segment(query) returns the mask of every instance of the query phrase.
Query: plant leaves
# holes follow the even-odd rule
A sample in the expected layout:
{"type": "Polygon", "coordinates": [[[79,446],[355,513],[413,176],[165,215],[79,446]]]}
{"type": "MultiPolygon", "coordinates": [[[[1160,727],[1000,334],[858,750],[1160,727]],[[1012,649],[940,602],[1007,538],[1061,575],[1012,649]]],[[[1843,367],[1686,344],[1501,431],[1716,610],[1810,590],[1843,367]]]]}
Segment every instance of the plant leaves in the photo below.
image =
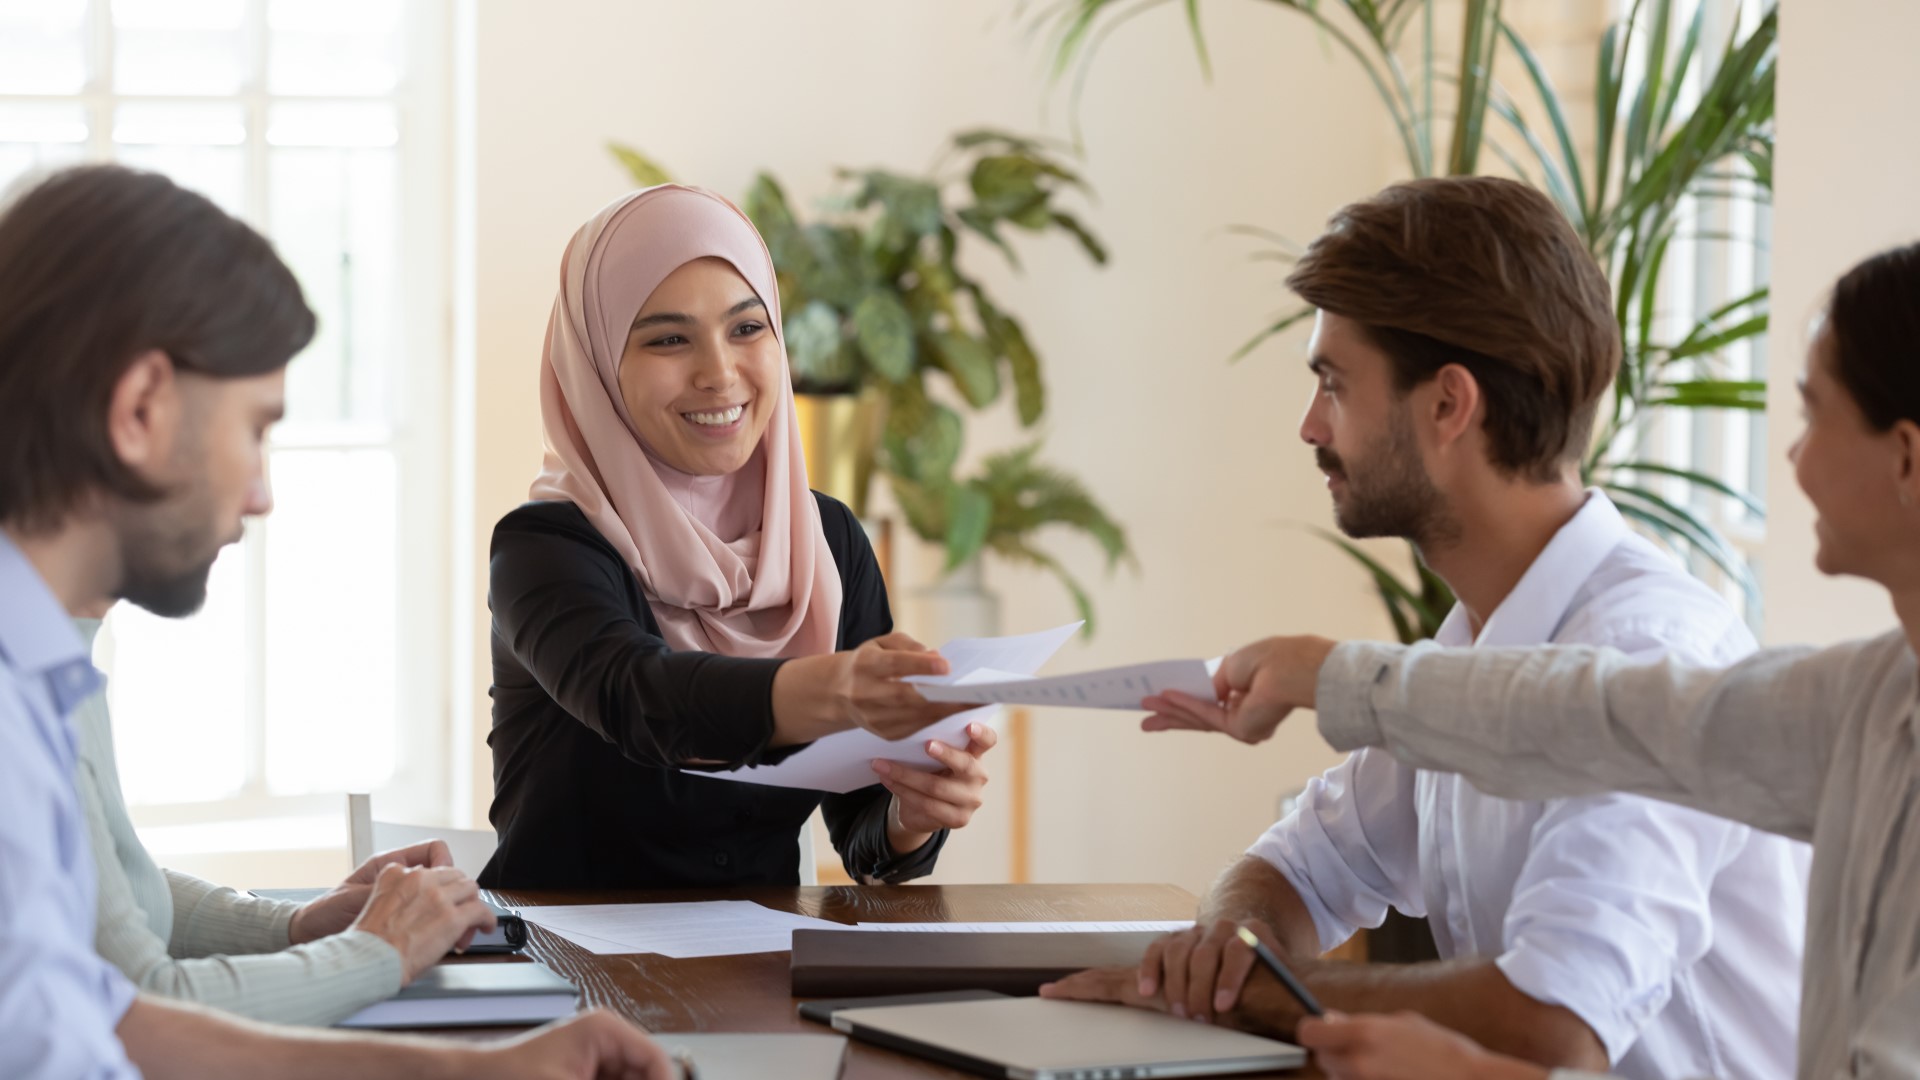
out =
{"type": "Polygon", "coordinates": [[[1091,259],[1098,265],[1105,265],[1109,258],[1107,250],[1095,235],[1081,222],[1075,217],[1064,212],[1052,211],[1049,216],[1052,222],[1067,231],[1074,236],[1091,259]]]}
{"type": "Polygon", "coordinates": [[[977,211],[991,218],[1014,218],[1036,206],[1044,206],[1049,194],[1040,186],[1040,179],[1045,173],[1043,165],[1031,156],[1011,154],[986,155],[977,160],[969,178],[969,184],[975,196],[977,211]]]}
{"type": "Polygon", "coordinates": [[[1000,536],[991,540],[989,546],[998,554],[1010,561],[1029,564],[1052,573],[1068,592],[1074,604],[1079,619],[1085,622],[1083,636],[1092,638],[1095,627],[1094,610],[1088,593],[1056,558],[1024,543],[1016,537],[1000,536]]]}
{"type": "MultiPolygon", "coordinates": [[[[756,175],[742,204],[742,209],[772,248],[777,240],[788,240],[799,228],[784,191],[774,177],[763,172],[756,175]]],[[[773,251],[776,264],[785,261],[779,251],[773,251]]]]}
{"type": "Polygon", "coordinates": [[[870,366],[884,378],[896,383],[903,382],[912,376],[915,365],[914,327],[911,317],[897,296],[890,291],[876,289],[867,293],[854,309],[852,319],[856,341],[870,366]]]}
{"type": "Polygon", "coordinates": [[[976,289],[972,292],[976,309],[990,338],[1006,361],[1014,386],[1017,413],[1022,427],[1032,427],[1044,414],[1046,397],[1039,359],[1031,347],[1019,322],[1003,313],[985,297],[981,290],[976,289]]]}
{"type": "Polygon", "coordinates": [[[1098,505],[1078,479],[1036,461],[1038,442],[992,455],[984,462],[979,484],[995,500],[994,533],[1024,535],[1048,525],[1066,525],[1082,531],[1094,539],[1106,554],[1110,568],[1131,555],[1124,530],[1098,505]]]}
{"type": "Polygon", "coordinates": [[[788,262],[799,289],[807,296],[823,299],[842,310],[852,311],[881,284],[881,274],[860,233],[851,227],[815,222],[799,229],[788,262]]]}
{"type": "Polygon", "coordinates": [[[1739,342],[1766,333],[1771,319],[1767,313],[1761,313],[1714,333],[1701,337],[1690,336],[1687,341],[1665,352],[1667,361],[1676,361],[1698,356],[1717,354],[1729,346],[1739,342]]]}
{"type": "Polygon", "coordinates": [[[1429,607],[1423,597],[1370,555],[1340,535],[1320,528],[1311,528],[1312,532],[1337,547],[1369,572],[1382,596],[1396,601],[1407,608],[1410,618],[1394,617],[1404,643],[1431,637],[1436,633],[1445,615],[1444,611],[1436,612],[1429,607]],[[1402,623],[1409,623],[1420,631],[1420,637],[1410,639],[1407,635],[1408,626],[1402,623]]]}
{"type": "MultiPolygon", "coordinates": [[[[928,400],[916,379],[892,386],[882,441],[888,471],[924,485],[949,483],[962,447],[964,424],[958,412],[928,400]]],[[[931,534],[930,539],[938,539],[943,531],[931,534]]]]}
{"type": "Polygon", "coordinates": [[[909,233],[915,236],[931,235],[940,229],[943,223],[940,195],[936,187],[927,181],[883,171],[871,171],[858,174],[863,184],[855,200],[855,207],[864,208],[876,202],[881,204],[886,215],[894,219],[909,233]]]}
{"type": "Polygon", "coordinates": [[[1754,516],[1764,518],[1765,514],[1764,504],[1752,494],[1742,491],[1719,479],[1699,471],[1683,469],[1652,462],[1640,461],[1609,463],[1604,467],[1606,472],[1629,471],[1671,477],[1699,486],[1739,501],[1754,516]]]}
{"type": "Polygon", "coordinates": [[[931,351],[937,364],[946,371],[971,407],[978,409],[987,407],[999,396],[1000,386],[994,351],[985,342],[964,333],[943,331],[930,334],[931,351]]]}
{"type": "Polygon", "coordinates": [[[952,484],[947,489],[947,529],[945,538],[946,556],[945,570],[951,572],[977,556],[985,545],[992,523],[994,506],[989,496],[968,484],[952,484]]]}
{"type": "Polygon", "coordinates": [[[1244,358],[1269,339],[1285,331],[1294,325],[1314,315],[1316,311],[1310,304],[1279,318],[1254,336],[1236,350],[1229,358],[1229,362],[1236,362],[1244,358]]]}
{"type": "Polygon", "coordinates": [[[784,320],[784,340],[795,384],[819,391],[830,388],[843,388],[852,384],[857,374],[857,355],[845,346],[841,315],[833,308],[821,300],[807,302],[798,312],[784,320]]]}
{"type": "Polygon", "coordinates": [[[627,171],[637,187],[645,188],[673,182],[671,176],[666,169],[647,156],[627,145],[616,142],[609,142],[606,147],[616,159],[627,171]]]}
{"type": "Polygon", "coordinates": [[[898,473],[889,473],[889,481],[895,500],[908,524],[919,537],[937,540],[944,538],[947,532],[947,512],[948,502],[945,496],[945,485],[933,487],[917,483],[898,473]]]}
{"type": "Polygon", "coordinates": [[[1012,248],[997,230],[994,217],[974,207],[967,207],[956,210],[956,216],[966,227],[995,245],[1015,268],[1020,268],[1019,259],[1012,248]]]}
{"type": "Polygon", "coordinates": [[[1765,408],[1766,382],[1758,380],[1691,380],[1682,382],[1658,384],[1651,388],[1651,396],[1645,403],[1647,407],[1705,408],[1727,408],[1759,411],[1765,408]]]}

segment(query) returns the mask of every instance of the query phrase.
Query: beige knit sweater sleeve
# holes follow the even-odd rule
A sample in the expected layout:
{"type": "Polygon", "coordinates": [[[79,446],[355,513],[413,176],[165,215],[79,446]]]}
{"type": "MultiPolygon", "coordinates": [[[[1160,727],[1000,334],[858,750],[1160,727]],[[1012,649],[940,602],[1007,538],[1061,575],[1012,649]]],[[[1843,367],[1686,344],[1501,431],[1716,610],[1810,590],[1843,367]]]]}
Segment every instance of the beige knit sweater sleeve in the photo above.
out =
{"type": "Polygon", "coordinates": [[[329,1025],[400,990],[401,967],[398,952],[376,936],[355,930],[298,946],[289,946],[288,926],[297,904],[263,900],[156,866],[133,829],[119,785],[109,719],[103,697],[97,694],[75,712],[80,748],[76,779],[98,878],[96,950],[144,991],[200,1003],[259,1020],[311,1025],[329,1025]]]}

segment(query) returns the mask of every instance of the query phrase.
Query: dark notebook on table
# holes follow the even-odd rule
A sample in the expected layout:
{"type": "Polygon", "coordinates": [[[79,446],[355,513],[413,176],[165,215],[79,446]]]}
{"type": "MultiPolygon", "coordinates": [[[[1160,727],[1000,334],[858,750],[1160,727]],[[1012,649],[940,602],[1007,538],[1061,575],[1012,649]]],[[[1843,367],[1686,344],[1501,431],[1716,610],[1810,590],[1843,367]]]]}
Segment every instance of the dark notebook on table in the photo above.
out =
{"type": "Polygon", "coordinates": [[[1040,985],[1088,968],[1137,964],[1151,943],[1163,935],[1157,932],[979,933],[802,930],[793,931],[791,979],[794,996],[846,996],[917,993],[978,989],[1013,995],[1034,995],[1040,985]]]}

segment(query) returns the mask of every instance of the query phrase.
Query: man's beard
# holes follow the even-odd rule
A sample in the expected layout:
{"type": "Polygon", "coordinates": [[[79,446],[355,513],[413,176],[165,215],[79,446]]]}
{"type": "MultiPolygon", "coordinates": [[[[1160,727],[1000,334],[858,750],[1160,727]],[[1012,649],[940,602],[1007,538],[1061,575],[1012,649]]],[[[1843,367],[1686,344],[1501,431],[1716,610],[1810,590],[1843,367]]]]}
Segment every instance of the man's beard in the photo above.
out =
{"type": "Polygon", "coordinates": [[[123,568],[117,595],[161,617],[176,618],[192,615],[204,605],[212,566],[228,540],[218,535],[217,513],[205,481],[197,478],[182,489],[170,491],[157,502],[126,506],[120,514],[119,531],[123,568]]]}
{"type": "Polygon", "coordinates": [[[1335,522],[1342,532],[1352,538],[1398,537],[1423,545],[1443,539],[1458,528],[1447,513],[1446,500],[1426,473],[1407,412],[1404,407],[1394,409],[1385,439],[1354,472],[1335,452],[1316,447],[1315,460],[1322,470],[1345,481],[1345,498],[1335,500],[1335,522]]]}

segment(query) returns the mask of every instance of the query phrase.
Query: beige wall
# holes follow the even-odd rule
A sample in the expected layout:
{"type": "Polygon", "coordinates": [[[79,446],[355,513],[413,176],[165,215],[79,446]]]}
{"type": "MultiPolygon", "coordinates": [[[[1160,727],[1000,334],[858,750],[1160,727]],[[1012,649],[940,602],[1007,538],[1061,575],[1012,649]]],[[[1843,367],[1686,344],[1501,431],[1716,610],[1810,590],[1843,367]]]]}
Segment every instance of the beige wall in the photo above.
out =
{"type": "Polygon", "coordinates": [[[1794,484],[1784,453],[1799,429],[1794,383],[1801,370],[1809,319],[1817,312],[1826,288],[1852,264],[1877,250],[1920,238],[1920,122],[1913,105],[1920,97],[1920,70],[1912,63],[1911,42],[1920,39],[1920,5],[1879,0],[1788,0],[1783,4],[1774,249],[1774,323],[1769,341],[1769,527],[1765,551],[1766,637],[1770,643],[1834,641],[1879,632],[1894,624],[1884,592],[1857,580],[1826,580],[1813,569],[1812,508],[1794,484]]]}
{"type": "MultiPolygon", "coordinates": [[[[1296,336],[1235,367],[1223,359],[1285,299],[1272,264],[1250,264],[1221,226],[1252,221],[1309,239],[1330,211],[1391,178],[1378,107],[1367,84],[1293,16],[1245,3],[1206,6],[1216,81],[1202,82],[1175,10],[1147,17],[1113,39],[1088,85],[1082,116],[1097,204],[1085,216],[1113,247],[1114,264],[1097,273],[1063,243],[1024,245],[1025,275],[978,266],[1022,318],[1047,362],[1051,394],[1049,457],[1085,478],[1130,530],[1143,570],[1108,582],[1085,544],[1059,538],[1057,550],[1096,589],[1102,622],[1097,640],[1064,651],[1058,669],[1217,652],[1269,631],[1379,634],[1385,626],[1359,574],[1291,522],[1326,523],[1325,494],[1294,429],[1308,390],[1296,336]]],[[[557,1],[473,5],[471,275],[466,305],[473,372],[468,582],[473,736],[485,735],[484,550],[493,521],[522,498],[540,454],[535,371],[562,247],[575,226],[627,185],[601,148],[609,137],[635,142],[692,181],[737,194],[758,166],[772,167],[802,202],[821,194],[836,164],[924,168],[949,132],[980,124],[1063,133],[1064,99],[1045,109],[1042,50],[1005,3],[940,5],[854,0],[808,3],[557,1]]],[[[1036,717],[1035,876],[1055,880],[1163,879],[1197,887],[1270,821],[1277,796],[1333,760],[1305,723],[1262,749],[1133,731],[1131,716],[1061,712],[1036,717]]],[[[995,566],[1009,632],[1057,624],[1071,616],[1067,598],[1050,582],[995,566]]],[[[1010,420],[994,416],[971,427],[970,452],[1001,448],[1017,437],[1010,420]]],[[[473,758],[475,813],[488,802],[487,753],[481,744],[473,758]]],[[[998,860],[967,860],[961,837],[952,851],[968,876],[993,877],[998,860]]]]}

